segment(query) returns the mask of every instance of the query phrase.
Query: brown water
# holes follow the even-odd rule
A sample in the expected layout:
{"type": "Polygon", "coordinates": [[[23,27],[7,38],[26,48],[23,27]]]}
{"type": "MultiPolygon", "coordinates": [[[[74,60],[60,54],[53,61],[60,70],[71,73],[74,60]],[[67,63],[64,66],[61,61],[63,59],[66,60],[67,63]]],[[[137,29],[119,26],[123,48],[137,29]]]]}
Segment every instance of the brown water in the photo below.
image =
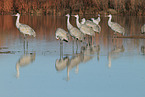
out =
{"type": "MultiPolygon", "coordinates": [[[[64,42],[63,46],[60,47],[59,41],[55,39],[55,30],[59,27],[65,29],[67,32],[66,21],[66,17],[40,16],[31,16],[25,15],[21,16],[20,21],[22,23],[27,24],[33,28],[36,32],[36,38],[27,36],[27,41],[24,41],[23,36],[18,30],[15,25],[16,18],[9,15],[0,16],[0,57],[0,74],[1,78],[0,87],[0,96],[3,97],[41,97],[49,97],[47,96],[56,97],[64,97],[68,96],[75,97],[73,96],[82,97],[94,97],[98,96],[103,97],[145,97],[144,89],[145,91],[145,71],[144,48],[145,44],[144,34],[141,34],[141,27],[145,22],[145,17],[136,17],[130,16],[126,17],[118,16],[113,16],[112,21],[119,23],[120,25],[124,27],[126,31],[125,36],[133,36],[137,38],[114,38],[114,32],[109,28],[107,23],[108,19],[107,17],[101,16],[101,20],[100,24],[102,31],[101,29],[100,35],[96,33],[94,43],[90,46],[84,43],[79,43],[77,48],[76,43],[73,49],[72,39],[67,43],[64,42]],[[143,38],[138,38],[138,36],[143,37],[143,38]]],[[[74,26],[76,26],[74,17],[72,17],[70,22],[74,26]]],[[[86,19],[88,19],[96,16],[86,16],[86,19]]],[[[123,35],[116,34],[118,37],[123,35]]]]}

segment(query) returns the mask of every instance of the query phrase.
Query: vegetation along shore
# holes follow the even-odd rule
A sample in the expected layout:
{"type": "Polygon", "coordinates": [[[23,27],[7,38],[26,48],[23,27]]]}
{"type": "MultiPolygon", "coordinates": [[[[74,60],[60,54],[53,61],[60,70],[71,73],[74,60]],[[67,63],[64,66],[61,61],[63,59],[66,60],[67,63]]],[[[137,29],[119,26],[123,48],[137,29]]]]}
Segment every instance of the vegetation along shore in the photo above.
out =
{"type": "Polygon", "coordinates": [[[22,14],[31,14],[38,15],[42,14],[47,15],[47,14],[52,15],[56,15],[60,16],[64,15],[68,13],[73,14],[85,15],[90,14],[103,14],[107,13],[123,15],[129,15],[140,16],[144,16],[145,14],[145,0],[0,0],[0,13],[1,15],[8,14],[12,14],[18,12],[22,14]]]}

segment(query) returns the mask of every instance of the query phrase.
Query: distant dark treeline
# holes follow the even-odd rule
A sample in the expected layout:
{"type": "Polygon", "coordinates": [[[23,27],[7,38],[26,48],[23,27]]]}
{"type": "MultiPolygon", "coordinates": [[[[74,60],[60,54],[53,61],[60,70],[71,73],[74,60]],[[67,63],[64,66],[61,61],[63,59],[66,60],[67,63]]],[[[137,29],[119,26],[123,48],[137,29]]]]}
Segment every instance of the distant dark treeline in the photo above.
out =
{"type": "Polygon", "coordinates": [[[95,14],[99,13],[102,14],[109,13],[114,14],[131,15],[145,15],[145,0],[0,0],[0,14],[12,14],[18,12],[24,14],[44,14],[59,15],[63,15],[67,13],[78,14],[95,14]]]}

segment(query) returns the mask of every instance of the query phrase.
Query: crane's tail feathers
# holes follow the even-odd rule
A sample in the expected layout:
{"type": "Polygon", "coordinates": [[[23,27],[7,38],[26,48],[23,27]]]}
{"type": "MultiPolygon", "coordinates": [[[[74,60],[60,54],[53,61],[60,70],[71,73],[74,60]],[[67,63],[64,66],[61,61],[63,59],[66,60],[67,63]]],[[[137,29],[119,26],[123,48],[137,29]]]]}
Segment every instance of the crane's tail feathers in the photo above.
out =
{"type": "Polygon", "coordinates": [[[65,39],[63,41],[67,42],[69,41],[65,39]]]}

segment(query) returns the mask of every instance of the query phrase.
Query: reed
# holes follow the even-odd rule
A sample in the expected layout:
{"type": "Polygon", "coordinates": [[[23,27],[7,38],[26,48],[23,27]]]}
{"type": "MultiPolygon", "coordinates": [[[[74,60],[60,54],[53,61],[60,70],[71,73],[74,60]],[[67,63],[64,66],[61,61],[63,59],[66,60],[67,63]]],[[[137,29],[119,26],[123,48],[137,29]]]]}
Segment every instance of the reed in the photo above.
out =
{"type": "Polygon", "coordinates": [[[9,14],[18,12],[20,13],[37,14],[46,14],[59,15],[63,15],[67,13],[80,13],[82,12],[84,14],[94,14],[97,12],[106,11],[106,13],[108,9],[112,9],[116,11],[118,14],[129,15],[145,15],[145,0],[0,0],[0,14],[9,14]]]}

